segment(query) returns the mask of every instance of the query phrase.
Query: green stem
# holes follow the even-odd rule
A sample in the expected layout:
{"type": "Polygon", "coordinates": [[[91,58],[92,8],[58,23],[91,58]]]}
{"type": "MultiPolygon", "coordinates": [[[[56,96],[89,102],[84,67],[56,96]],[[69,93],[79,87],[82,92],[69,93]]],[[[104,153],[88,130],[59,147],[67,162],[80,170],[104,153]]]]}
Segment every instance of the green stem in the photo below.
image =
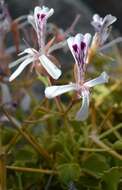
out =
{"type": "Polygon", "coordinates": [[[118,130],[121,128],[122,128],[122,123],[121,123],[116,126],[110,129],[105,132],[102,133],[99,137],[99,139],[105,138],[105,137],[118,130]]]}
{"type": "Polygon", "coordinates": [[[80,147],[80,151],[89,152],[106,152],[107,150],[106,149],[94,148],[86,148],[82,147],[81,149],[80,147]]]}
{"type": "Polygon", "coordinates": [[[107,152],[113,156],[120,160],[122,160],[122,156],[115,151],[110,147],[109,147],[100,140],[99,137],[98,138],[94,132],[93,131],[90,137],[94,143],[103,149],[106,149],[107,152]]]}
{"type": "Polygon", "coordinates": [[[20,167],[14,166],[7,166],[8,171],[9,170],[12,170],[18,172],[23,172],[27,173],[25,172],[29,173],[28,172],[32,173],[36,173],[49,174],[49,175],[52,174],[57,174],[57,172],[52,170],[45,169],[31,168],[20,167]]]}
{"type": "Polygon", "coordinates": [[[16,174],[18,181],[19,190],[23,190],[22,179],[21,178],[21,174],[16,173],[16,174]]]}
{"type": "Polygon", "coordinates": [[[18,127],[12,118],[7,111],[3,108],[3,111],[5,115],[6,115],[9,120],[13,125],[16,130],[18,130],[19,133],[31,144],[36,151],[42,155],[45,159],[49,161],[50,159],[50,157],[47,151],[38,143],[37,142],[33,136],[28,132],[28,134],[26,131],[22,131],[24,130],[20,127],[18,127]]]}

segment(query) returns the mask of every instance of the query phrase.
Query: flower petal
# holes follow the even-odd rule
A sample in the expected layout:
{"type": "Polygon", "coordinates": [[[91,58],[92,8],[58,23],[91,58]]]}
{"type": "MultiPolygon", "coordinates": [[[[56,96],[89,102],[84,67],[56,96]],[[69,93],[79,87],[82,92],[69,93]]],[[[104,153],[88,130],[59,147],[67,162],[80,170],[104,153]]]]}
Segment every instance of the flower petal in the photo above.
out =
{"type": "Polygon", "coordinates": [[[76,84],[72,83],[71,84],[58,86],[51,86],[46,88],[45,91],[45,96],[50,99],[60,95],[67,92],[74,90],[76,90],[77,89],[76,84]]]}
{"type": "Polygon", "coordinates": [[[88,47],[91,41],[91,37],[92,37],[90,33],[86,33],[84,36],[84,41],[83,39],[84,42],[87,46],[88,47]]]}
{"type": "Polygon", "coordinates": [[[33,26],[34,30],[36,31],[36,25],[35,20],[33,15],[28,15],[28,19],[27,17],[29,23],[33,26]]]}
{"type": "Polygon", "coordinates": [[[84,83],[84,86],[91,87],[92,87],[99,84],[107,83],[109,78],[108,74],[105,72],[103,72],[100,76],[96,78],[84,83]]]}
{"type": "Polygon", "coordinates": [[[80,121],[84,121],[88,116],[89,104],[89,91],[84,90],[83,92],[82,90],[82,105],[80,109],[77,113],[76,116],[76,120],[80,121]]]}
{"type": "Polygon", "coordinates": [[[16,78],[24,69],[26,66],[32,62],[33,62],[34,58],[33,60],[33,57],[31,57],[27,59],[23,62],[21,64],[16,70],[10,77],[9,80],[10,82],[16,78]]]}
{"type": "Polygon", "coordinates": [[[22,52],[18,54],[19,56],[24,54],[28,54],[33,55],[36,53],[39,53],[33,48],[28,48],[26,49],[22,52]]]}
{"type": "Polygon", "coordinates": [[[53,8],[49,9],[48,7],[44,6],[42,8],[42,12],[46,14],[46,18],[48,18],[53,15],[54,11],[54,9],[53,8]]]}
{"type": "Polygon", "coordinates": [[[77,36],[75,36],[73,44],[77,44],[78,48],[81,49],[81,42],[82,42],[84,38],[83,34],[79,33],[77,34],[75,35],[77,36]]]}
{"type": "Polygon", "coordinates": [[[61,70],[51,61],[44,55],[41,55],[39,58],[42,65],[49,74],[53,79],[58,79],[61,75],[61,70]]]}
{"type": "Polygon", "coordinates": [[[75,56],[74,51],[72,45],[73,47],[74,37],[72,36],[68,38],[67,41],[69,48],[75,60],[76,61],[77,61],[75,56]]]}
{"type": "Polygon", "coordinates": [[[101,22],[102,21],[100,16],[98,14],[94,14],[93,17],[93,21],[96,22],[101,22]]]}
{"type": "Polygon", "coordinates": [[[106,15],[103,20],[103,25],[104,23],[105,27],[108,27],[114,23],[117,19],[116,17],[111,15],[111,14],[107,15],[106,15]]]}
{"type": "Polygon", "coordinates": [[[28,55],[24,56],[9,64],[9,68],[14,68],[12,67],[16,66],[27,58],[28,58],[28,55]]]}

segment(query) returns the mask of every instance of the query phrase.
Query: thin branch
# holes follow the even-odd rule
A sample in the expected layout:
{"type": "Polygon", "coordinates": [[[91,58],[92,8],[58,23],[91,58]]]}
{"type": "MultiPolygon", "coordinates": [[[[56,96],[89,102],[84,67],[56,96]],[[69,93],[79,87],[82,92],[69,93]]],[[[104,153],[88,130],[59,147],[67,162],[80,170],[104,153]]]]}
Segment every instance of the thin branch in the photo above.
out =
{"type": "Polygon", "coordinates": [[[111,148],[109,147],[100,140],[99,137],[98,138],[94,132],[92,132],[92,135],[91,133],[90,137],[94,143],[103,149],[107,149],[105,150],[111,155],[115,157],[120,160],[122,160],[122,155],[119,154],[111,148]]]}
{"type": "Polygon", "coordinates": [[[24,132],[21,127],[18,127],[12,118],[7,111],[3,108],[2,107],[3,112],[9,120],[13,125],[14,128],[19,131],[20,134],[32,145],[35,150],[43,156],[46,160],[50,160],[50,157],[47,151],[39,144],[37,142],[33,136],[28,132],[28,134],[25,130],[24,132]]]}
{"type": "Polygon", "coordinates": [[[48,175],[53,174],[57,174],[57,172],[52,170],[44,169],[30,168],[21,167],[11,166],[7,166],[8,171],[9,170],[13,170],[19,172],[28,172],[26,173],[30,172],[33,173],[37,173],[50,174],[48,175]]]}

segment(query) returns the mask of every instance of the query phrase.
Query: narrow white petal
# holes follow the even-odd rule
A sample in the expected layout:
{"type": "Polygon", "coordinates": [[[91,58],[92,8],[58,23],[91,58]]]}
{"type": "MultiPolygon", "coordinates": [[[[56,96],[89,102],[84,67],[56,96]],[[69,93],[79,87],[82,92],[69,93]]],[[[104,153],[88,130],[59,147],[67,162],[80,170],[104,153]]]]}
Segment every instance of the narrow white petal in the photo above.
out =
{"type": "Polygon", "coordinates": [[[60,95],[67,92],[74,90],[76,90],[77,86],[76,88],[76,84],[72,83],[72,84],[57,86],[51,86],[46,88],[45,91],[45,96],[50,99],[60,95]]]}
{"type": "Polygon", "coordinates": [[[54,10],[55,9],[51,8],[48,13],[47,15],[47,19],[48,18],[53,15],[54,11],[54,10]]]}
{"type": "Polygon", "coordinates": [[[33,27],[36,32],[36,22],[35,24],[34,16],[32,15],[28,15],[27,20],[28,18],[28,21],[33,27]]]}
{"type": "Polygon", "coordinates": [[[74,37],[69,37],[67,40],[68,45],[71,52],[75,60],[76,60],[76,58],[74,53],[73,46],[72,48],[74,41],[74,37]]]}
{"type": "Polygon", "coordinates": [[[87,63],[88,62],[87,57],[88,50],[91,40],[92,37],[90,33],[86,33],[84,36],[84,40],[83,40],[86,45],[84,52],[85,56],[84,57],[84,61],[87,63]]]}
{"type": "Polygon", "coordinates": [[[42,8],[38,6],[36,6],[34,10],[34,14],[35,20],[37,19],[37,15],[41,13],[42,12],[42,8]]]}
{"type": "Polygon", "coordinates": [[[89,46],[89,45],[91,41],[91,37],[92,37],[90,33],[86,33],[84,36],[84,40],[83,40],[86,45],[89,46]]]}
{"type": "Polygon", "coordinates": [[[82,105],[80,109],[77,113],[76,116],[76,120],[80,121],[84,121],[86,118],[87,120],[89,108],[89,91],[85,91],[83,92],[82,93],[82,105]]]}
{"type": "Polygon", "coordinates": [[[34,16],[35,24],[37,33],[37,35],[39,31],[38,26],[38,16],[37,15],[41,13],[42,10],[41,7],[37,7],[39,6],[35,7],[34,12],[34,16]]]}
{"type": "Polygon", "coordinates": [[[10,77],[9,80],[10,82],[16,78],[24,69],[25,67],[33,61],[33,57],[26,59],[25,61],[21,63],[21,64],[16,70],[10,77]]]}
{"type": "Polygon", "coordinates": [[[42,65],[49,74],[53,79],[58,79],[61,75],[61,70],[51,61],[44,55],[41,55],[39,58],[42,65]]]}
{"type": "Polygon", "coordinates": [[[67,41],[69,48],[73,45],[74,37],[72,36],[68,38],[67,41]]]}
{"type": "Polygon", "coordinates": [[[116,17],[111,15],[111,14],[107,15],[106,15],[103,20],[103,25],[105,23],[106,28],[107,27],[114,23],[117,19],[116,17]]]}
{"type": "Polygon", "coordinates": [[[45,14],[46,16],[46,18],[48,18],[53,15],[54,11],[54,9],[53,8],[49,9],[48,7],[44,6],[42,6],[41,13],[41,14],[45,14]]]}
{"type": "Polygon", "coordinates": [[[79,33],[77,34],[76,35],[74,41],[73,45],[74,44],[78,44],[77,45],[79,48],[80,50],[81,46],[81,42],[82,42],[84,38],[83,34],[79,33]]]}
{"type": "Polygon", "coordinates": [[[28,48],[26,49],[22,52],[18,54],[19,56],[24,54],[28,54],[33,55],[36,53],[39,53],[33,48],[28,48]]]}
{"type": "Polygon", "coordinates": [[[12,67],[16,66],[27,58],[28,58],[28,55],[24,56],[9,64],[9,68],[14,68],[12,67]]]}
{"type": "Polygon", "coordinates": [[[108,74],[105,72],[103,72],[100,76],[96,78],[84,83],[84,86],[90,87],[94,87],[93,86],[105,83],[107,83],[109,78],[108,74]]]}
{"type": "Polygon", "coordinates": [[[48,54],[50,54],[54,51],[65,47],[67,45],[67,41],[65,40],[63,41],[62,41],[51,46],[48,51],[48,54]]]}
{"type": "Polygon", "coordinates": [[[94,14],[93,17],[93,21],[98,22],[100,22],[101,18],[98,14],[94,14]]]}

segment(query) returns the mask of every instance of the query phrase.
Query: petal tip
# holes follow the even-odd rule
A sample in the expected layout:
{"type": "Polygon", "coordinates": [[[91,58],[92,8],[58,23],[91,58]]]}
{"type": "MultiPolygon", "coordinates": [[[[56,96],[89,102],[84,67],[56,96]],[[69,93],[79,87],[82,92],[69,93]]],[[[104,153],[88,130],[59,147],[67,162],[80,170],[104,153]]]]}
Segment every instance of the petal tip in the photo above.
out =
{"type": "Polygon", "coordinates": [[[47,87],[44,92],[45,96],[46,97],[50,99],[51,98],[48,87],[47,87]]]}
{"type": "Polygon", "coordinates": [[[9,82],[12,82],[14,79],[11,75],[9,78],[9,82]]]}

